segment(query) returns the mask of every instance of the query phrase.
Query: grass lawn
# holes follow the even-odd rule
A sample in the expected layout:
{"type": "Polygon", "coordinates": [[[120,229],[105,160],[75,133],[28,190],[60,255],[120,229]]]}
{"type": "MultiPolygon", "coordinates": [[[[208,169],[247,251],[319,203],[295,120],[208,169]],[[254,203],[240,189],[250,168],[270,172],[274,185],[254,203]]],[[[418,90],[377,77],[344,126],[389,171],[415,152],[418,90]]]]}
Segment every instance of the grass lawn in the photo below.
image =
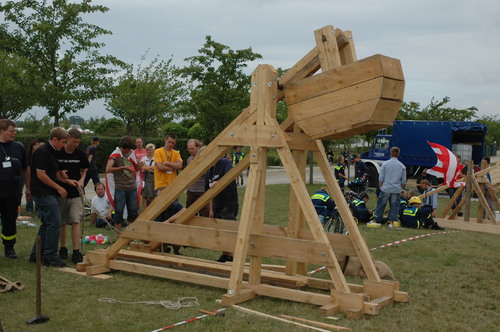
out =
{"type": "MultiPolygon", "coordinates": [[[[386,248],[378,249],[372,252],[375,259],[384,261],[390,266],[401,285],[399,289],[409,293],[410,303],[397,303],[382,309],[378,316],[366,316],[359,320],[349,320],[339,313],[337,321],[319,317],[316,306],[262,297],[240,304],[245,307],[276,316],[283,314],[349,327],[356,331],[499,331],[500,321],[500,241],[498,235],[462,231],[444,234],[437,234],[386,248]]],[[[0,294],[0,322],[4,331],[149,331],[201,315],[199,309],[212,311],[221,307],[214,302],[224,294],[225,290],[117,271],[110,273],[112,279],[102,280],[65,273],[49,267],[42,267],[42,314],[50,316],[50,322],[36,326],[29,326],[24,322],[35,315],[35,266],[26,262],[38,228],[18,226],[17,260],[9,260],[0,255],[0,275],[12,281],[20,281],[27,286],[25,290],[0,294]],[[181,297],[196,297],[200,306],[170,310],[158,305],[111,303],[99,301],[101,297],[126,302],[149,301],[176,301],[181,297]]],[[[179,331],[275,331],[279,330],[302,331],[307,330],[283,323],[242,313],[228,307],[225,317],[209,317],[173,328],[179,331]]],[[[288,211],[289,185],[267,186],[266,224],[285,225],[288,211]]],[[[370,248],[414,236],[429,233],[427,230],[393,229],[386,227],[374,229],[359,224],[360,230],[370,248]]],[[[216,260],[220,253],[203,249],[183,248],[184,255],[216,260]]],[[[111,231],[102,231],[89,226],[87,221],[83,235],[102,233],[111,235],[111,231]]],[[[88,250],[107,247],[105,245],[87,245],[83,249],[88,250]]],[[[441,210],[448,200],[442,195],[439,203],[441,210]]],[[[347,278],[348,282],[362,284],[362,280],[355,278],[347,278]]],[[[314,277],[327,277],[326,272],[317,272],[314,277]]],[[[318,185],[308,186],[309,192],[314,192],[318,185]]],[[[239,188],[241,201],[244,188],[239,188]]],[[[310,265],[307,269],[312,270],[318,266],[310,265]]],[[[369,205],[374,206],[375,202],[371,200],[369,205]]]]}

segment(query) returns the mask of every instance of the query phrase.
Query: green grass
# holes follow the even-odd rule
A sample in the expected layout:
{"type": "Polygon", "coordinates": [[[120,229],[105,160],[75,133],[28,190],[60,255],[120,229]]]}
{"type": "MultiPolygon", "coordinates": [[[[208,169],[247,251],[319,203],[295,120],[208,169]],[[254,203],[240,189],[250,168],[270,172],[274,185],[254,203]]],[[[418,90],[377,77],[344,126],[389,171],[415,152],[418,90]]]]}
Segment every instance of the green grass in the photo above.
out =
{"type": "MultiPolygon", "coordinates": [[[[429,236],[372,252],[375,259],[384,261],[390,266],[401,285],[401,290],[409,293],[410,303],[396,303],[382,309],[378,316],[366,316],[359,320],[349,320],[339,313],[337,322],[318,316],[316,306],[262,297],[240,304],[251,309],[277,316],[284,314],[350,327],[355,331],[497,331],[500,324],[500,262],[498,258],[500,243],[497,235],[461,231],[452,233],[429,236]]],[[[0,257],[0,275],[12,281],[20,281],[26,285],[26,290],[0,294],[0,321],[5,331],[150,331],[200,315],[198,309],[213,310],[220,308],[214,301],[224,294],[224,290],[152,277],[116,271],[109,274],[114,278],[102,280],[65,273],[49,267],[42,267],[42,314],[50,316],[50,322],[36,326],[27,326],[24,321],[35,316],[35,266],[26,262],[38,228],[19,226],[16,249],[20,257],[16,261],[0,257]],[[175,301],[180,297],[196,297],[201,306],[169,310],[159,305],[104,303],[98,298],[110,298],[125,302],[142,301],[175,301]]],[[[280,330],[307,331],[284,323],[241,313],[228,307],[225,317],[210,317],[173,328],[178,331],[269,331],[280,330]]],[[[289,195],[289,185],[275,185],[267,187],[266,224],[284,225],[287,219],[289,195]]],[[[369,248],[428,232],[423,230],[395,230],[384,227],[375,229],[359,226],[369,248]]],[[[212,251],[185,247],[182,251],[188,256],[216,259],[220,253],[212,251]]],[[[86,224],[84,235],[101,233],[112,234],[94,228],[86,224]]],[[[85,250],[107,247],[102,245],[85,245],[85,250]]],[[[362,280],[349,277],[348,282],[361,284],[362,280]]],[[[440,199],[440,209],[446,204],[447,200],[443,195],[440,199]]],[[[327,277],[326,272],[318,272],[315,277],[327,277]]],[[[320,186],[316,185],[307,187],[311,193],[320,186]]],[[[239,188],[241,200],[244,188],[239,188]]],[[[307,269],[312,270],[317,266],[309,265],[307,269]]]]}

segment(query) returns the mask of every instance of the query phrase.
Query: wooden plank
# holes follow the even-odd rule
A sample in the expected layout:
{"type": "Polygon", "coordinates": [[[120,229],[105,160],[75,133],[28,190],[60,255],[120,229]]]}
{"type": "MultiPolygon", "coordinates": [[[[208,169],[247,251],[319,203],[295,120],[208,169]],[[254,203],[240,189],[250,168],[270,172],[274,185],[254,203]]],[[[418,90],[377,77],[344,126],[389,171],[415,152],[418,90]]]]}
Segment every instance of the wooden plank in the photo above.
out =
{"type": "Polygon", "coordinates": [[[340,307],[338,304],[334,304],[330,303],[330,304],[323,305],[323,306],[319,308],[319,312],[320,316],[327,316],[338,313],[340,311],[340,307]]]}
{"type": "Polygon", "coordinates": [[[471,179],[472,185],[475,191],[477,196],[478,196],[479,202],[482,206],[487,215],[492,223],[496,224],[496,217],[494,213],[491,209],[485,197],[483,192],[480,187],[477,181],[476,177],[471,177],[471,179]]]}
{"type": "Polygon", "coordinates": [[[445,207],[442,213],[441,218],[445,218],[448,212],[452,207],[460,196],[465,188],[464,186],[460,186],[456,191],[453,196],[445,207]]]}
{"type": "Polygon", "coordinates": [[[333,303],[336,303],[340,305],[340,310],[348,315],[348,311],[353,310],[361,310],[361,317],[364,313],[365,302],[362,294],[352,293],[348,293],[336,290],[331,290],[331,294],[334,300],[333,303]]]}
{"type": "Polygon", "coordinates": [[[314,34],[316,43],[316,47],[318,50],[319,58],[322,71],[328,71],[341,66],[340,56],[334,29],[333,26],[329,25],[314,31],[314,34]]]}
{"type": "Polygon", "coordinates": [[[84,272],[77,271],[76,269],[67,267],[63,267],[65,268],[58,268],[57,270],[64,272],[65,272],[82,276],[91,277],[97,279],[104,280],[112,278],[112,276],[104,274],[89,275],[84,272]]]}
{"type": "Polygon", "coordinates": [[[89,276],[102,274],[108,272],[110,272],[110,267],[109,269],[108,265],[100,264],[98,265],[96,265],[88,266],[85,273],[89,276]]]}
{"type": "MultiPolygon", "coordinates": [[[[224,275],[229,277],[232,268],[232,264],[222,264],[220,263],[197,258],[174,255],[162,255],[157,253],[149,254],[125,250],[121,250],[119,256],[120,260],[123,260],[158,266],[162,266],[166,268],[173,266],[183,269],[188,269],[192,272],[207,273],[214,273],[218,275],[224,275]]],[[[285,285],[283,287],[304,287],[307,283],[307,277],[299,276],[288,276],[278,272],[263,270],[261,276],[265,283],[285,285]]],[[[245,277],[249,277],[249,270],[246,265],[244,272],[245,277]]]]}
{"type": "MultiPolygon", "coordinates": [[[[326,330],[303,324],[295,322],[281,318],[273,316],[256,311],[243,307],[236,305],[232,305],[231,307],[235,309],[244,313],[255,315],[266,318],[271,319],[290,324],[304,328],[312,330],[325,332],[326,330]]],[[[215,300],[219,304],[223,304],[223,302],[219,300],[215,300]]]]}
{"type": "MultiPolygon", "coordinates": [[[[313,98],[304,99],[299,102],[293,104],[289,104],[289,110],[293,113],[296,120],[299,124],[309,119],[314,120],[322,115],[326,113],[333,115],[335,114],[342,115],[340,110],[370,101],[381,99],[387,99],[397,101],[401,101],[403,96],[404,88],[404,82],[382,77],[377,77],[359,83],[322,94],[313,98]]],[[[370,119],[373,112],[368,113],[364,118],[351,119],[347,124],[352,122],[356,123],[370,119]]],[[[339,121],[338,128],[342,128],[345,124],[342,119],[336,119],[339,121]]],[[[349,112],[349,117],[353,116],[349,112]]]]}
{"type": "MultiPolygon", "coordinates": [[[[188,225],[207,228],[211,228],[217,230],[228,230],[237,232],[238,228],[238,224],[233,221],[211,218],[196,216],[189,221],[188,225]]],[[[349,236],[341,235],[340,234],[326,233],[332,247],[334,248],[335,252],[345,256],[346,255],[358,255],[351,241],[349,236]]],[[[282,237],[293,237],[290,229],[285,227],[269,225],[264,224],[263,226],[262,235],[266,235],[282,237]]],[[[299,229],[298,238],[304,240],[314,241],[314,237],[310,231],[306,229],[299,229]]]]}
{"type": "Polygon", "coordinates": [[[499,225],[492,224],[478,223],[473,219],[470,220],[473,222],[468,222],[457,220],[452,220],[436,218],[435,219],[439,224],[439,225],[445,228],[450,228],[463,230],[494,234],[500,234],[500,229],[499,225]]]}
{"type": "Polygon", "coordinates": [[[337,36],[337,43],[339,47],[341,61],[342,65],[345,65],[357,61],[357,57],[354,42],[351,31],[345,30],[347,31],[336,31],[340,29],[336,29],[335,32],[337,36]]]}
{"type": "Polygon", "coordinates": [[[182,224],[186,223],[202,208],[209,203],[209,201],[219,194],[226,186],[243,172],[247,168],[249,164],[250,156],[247,155],[217,182],[217,186],[214,186],[207,191],[198,199],[183,213],[178,217],[175,223],[182,224]]]}
{"type": "Polygon", "coordinates": [[[301,80],[288,83],[285,87],[286,102],[288,106],[310,99],[316,98],[322,95],[326,94],[353,86],[356,86],[364,82],[383,77],[392,80],[404,82],[404,77],[399,60],[379,55],[375,55],[348,65],[343,66],[332,71],[324,72],[301,80]]]}
{"type": "Polygon", "coordinates": [[[357,255],[369,280],[380,282],[380,278],[377,272],[368,248],[364,239],[360,233],[356,223],[342,193],[341,189],[338,184],[331,171],[328,160],[326,156],[324,147],[321,141],[317,140],[316,142],[319,152],[315,152],[315,158],[319,165],[329,190],[330,194],[336,205],[340,215],[349,233],[349,237],[353,244],[353,247],[357,249],[357,255]]]}
{"type": "Polygon", "coordinates": [[[356,104],[332,111],[323,113],[319,115],[312,121],[311,119],[297,120],[297,124],[314,139],[336,139],[350,136],[379,128],[385,127],[391,124],[400,108],[402,102],[382,99],[373,99],[357,104],[356,104]],[[338,119],[342,117],[342,125],[333,123],[331,119],[338,119]],[[344,114],[349,114],[348,118],[344,114]]]}
{"type": "MultiPolygon", "coordinates": [[[[306,134],[298,132],[299,133],[286,133],[286,136],[289,149],[293,151],[295,150],[310,151],[316,151],[317,147],[314,141],[315,140],[312,140],[310,136],[306,134]]],[[[303,169],[300,167],[299,165],[299,169],[303,169]]]]}
{"type": "Polygon", "coordinates": [[[275,126],[257,125],[239,125],[234,127],[228,134],[220,139],[220,145],[224,145],[232,147],[235,146],[255,146],[275,148],[283,146],[283,141],[276,139],[276,130],[278,130],[275,126]]]}
{"type": "Polygon", "coordinates": [[[124,271],[146,275],[192,283],[219,288],[227,288],[228,283],[228,279],[226,278],[191,272],[166,268],[119,260],[111,260],[109,264],[111,269],[124,271]]]}
{"type": "Polygon", "coordinates": [[[299,290],[285,289],[281,287],[259,284],[261,285],[254,285],[244,284],[243,288],[247,289],[254,290],[257,295],[272,297],[286,300],[317,305],[325,305],[330,303],[332,299],[331,296],[325,294],[315,293],[299,290]]]}
{"type": "Polygon", "coordinates": [[[384,297],[388,297],[393,298],[394,292],[399,290],[399,283],[394,281],[388,281],[384,280],[376,281],[365,280],[363,286],[364,284],[364,292],[370,295],[370,299],[380,298],[384,297]]]}
{"type": "Polygon", "coordinates": [[[282,314],[282,315],[279,316],[285,319],[293,320],[305,323],[322,328],[324,328],[335,331],[351,331],[351,329],[349,328],[344,327],[325,323],[297,317],[282,314]]]}
{"type": "Polygon", "coordinates": [[[397,291],[395,291],[394,294],[394,298],[393,298],[395,302],[405,303],[409,302],[409,296],[407,292],[397,291]]]}
{"type": "Polygon", "coordinates": [[[286,84],[300,80],[310,76],[317,72],[320,68],[320,63],[318,54],[318,50],[315,46],[313,49],[300,60],[282,76],[279,80],[280,89],[278,91],[278,96],[277,100],[279,101],[285,99],[284,91],[281,87],[285,86],[286,84]]]}
{"type": "MultiPolygon", "coordinates": [[[[266,171],[262,171],[260,176],[260,180],[258,197],[255,208],[254,221],[251,231],[254,234],[261,234],[263,229],[264,221],[264,217],[266,198],[266,171]]],[[[261,284],[262,264],[262,255],[254,255],[253,253],[249,253],[250,255],[250,267],[249,284],[261,284]]],[[[258,156],[257,163],[260,164],[263,170],[267,170],[267,162],[268,148],[259,148],[261,151],[256,155],[258,156]]]]}
{"type": "MultiPolygon", "coordinates": [[[[333,258],[335,266],[333,267],[328,267],[327,269],[334,283],[336,289],[349,292],[346,280],[342,273],[332,248],[319,220],[319,219],[310,199],[309,195],[306,189],[305,183],[301,177],[300,173],[289,149],[279,148],[277,150],[288,174],[292,186],[297,196],[297,200],[299,204],[315,240],[318,242],[328,244],[328,249],[325,254],[333,258]]],[[[277,121],[271,119],[268,121],[277,121]]]]}
{"type": "MultiPolygon", "coordinates": [[[[242,279],[249,243],[250,234],[255,222],[253,218],[259,201],[259,197],[264,191],[260,190],[260,186],[266,184],[262,181],[265,164],[262,159],[267,157],[267,150],[257,146],[252,146],[250,153],[252,160],[250,164],[250,169],[247,187],[244,198],[240,221],[233,258],[233,267],[230,278],[226,296],[238,296],[242,285],[242,279]]],[[[256,125],[265,125],[266,116],[272,117],[276,115],[277,76],[277,71],[269,65],[259,65],[252,74],[252,78],[251,97],[250,104],[257,108],[257,114],[256,125]]],[[[276,127],[277,133],[282,133],[279,129],[279,125],[271,123],[266,124],[276,127]]],[[[281,136],[277,135],[282,144],[287,145],[281,136]]],[[[258,277],[252,273],[252,281],[255,282],[258,277]]],[[[252,267],[257,269],[257,265],[253,262],[252,267]]],[[[258,271],[260,275],[260,267],[258,271]]]]}
{"type": "MultiPolygon", "coordinates": [[[[297,196],[294,192],[292,187],[290,191],[289,198],[288,225],[288,236],[294,238],[299,238],[299,231],[305,229],[305,219],[297,200],[297,196]]],[[[292,154],[299,170],[302,171],[300,175],[305,183],[305,168],[307,157],[307,151],[301,151],[293,150],[292,154]]],[[[286,261],[286,274],[290,275],[294,275],[298,272],[300,274],[304,274],[305,270],[305,265],[299,266],[296,261],[286,261]],[[297,271],[299,267],[301,271],[297,271]]],[[[296,124],[294,127],[294,132],[299,134],[300,129],[296,124]]]]}

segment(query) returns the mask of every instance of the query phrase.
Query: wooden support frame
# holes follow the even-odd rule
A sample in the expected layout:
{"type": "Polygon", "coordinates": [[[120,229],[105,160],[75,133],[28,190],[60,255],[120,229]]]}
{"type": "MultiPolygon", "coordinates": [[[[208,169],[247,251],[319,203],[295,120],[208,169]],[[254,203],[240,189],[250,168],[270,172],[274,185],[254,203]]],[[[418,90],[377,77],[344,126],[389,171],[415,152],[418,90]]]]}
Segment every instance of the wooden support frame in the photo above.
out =
{"type": "Polygon", "coordinates": [[[180,174],[140,215],[136,221],[125,229],[118,240],[105,251],[89,251],[79,268],[90,275],[115,270],[128,271],[176,280],[183,280],[228,290],[222,298],[222,304],[233,305],[260,296],[268,296],[318,305],[345,313],[349,317],[358,318],[365,314],[376,315],[381,308],[395,301],[408,302],[408,295],[399,290],[399,283],[380,280],[366,244],[358,229],[329,166],[321,139],[337,132],[347,135],[384,126],[395,118],[394,107],[401,104],[404,87],[404,79],[399,61],[378,55],[358,63],[351,32],[327,26],[314,32],[316,47],[279,79],[276,71],[271,65],[259,65],[252,74],[250,105],[211,143],[180,174]],[[172,225],[152,221],[234,145],[248,146],[249,154],[194,203],[172,225]],[[270,147],[277,150],[291,183],[289,222],[287,228],[266,225],[264,212],[267,151],[270,147]],[[333,198],[348,229],[349,235],[325,234],[306,188],[304,173],[307,151],[313,151],[333,198]],[[239,222],[197,217],[195,214],[249,166],[249,176],[239,222]],[[205,261],[195,258],[160,254],[154,251],[163,242],[215,250],[233,252],[234,259],[231,265],[205,261]],[[351,109],[355,108],[360,115],[349,116],[337,125],[337,131],[322,129],[308,132],[308,128],[316,122],[320,128],[324,125],[316,108],[326,108],[316,103],[342,97],[351,109]],[[276,119],[276,102],[286,97],[288,89],[294,89],[294,94],[287,95],[297,104],[307,100],[314,106],[300,122],[294,117],[303,111],[293,113],[280,125],[276,119]],[[348,285],[337,260],[346,254],[359,257],[368,278],[364,285],[348,285]],[[330,279],[322,281],[306,276],[307,263],[325,265],[330,279]],[[262,260],[268,257],[280,258],[286,262],[282,269],[267,270],[262,260]],[[301,290],[303,286],[325,289],[329,293],[323,294],[301,290]],[[324,75],[318,80],[312,76],[320,69],[324,75]],[[132,240],[143,240],[144,245],[135,244],[129,249],[132,240]],[[309,78],[323,83],[315,88],[309,78]],[[307,89],[307,94],[297,93],[300,87],[307,89]],[[363,107],[355,107],[362,99],[363,107]],[[356,96],[356,90],[363,96],[356,96]]]}
{"type": "MultiPolygon", "coordinates": [[[[496,233],[500,232],[490,227],[482,227],[481,225],[470,227],[464,224],[457,216],[459,211],[465,206],[465,216],[462,220],[468,223],[488,224],[491,225],[500,226],[500,222],[496,221],[496,217],[492,208],[493,206],[500,211],[500,203],[496,196],[494,186],[498,184],[496,180],[491,183],[485,179],[486,175],[497,172],[500,168],[498,164],[492,167],[484,168],[479,172],[473,173],[471,163],[468,168],[469,171],[466,177],[459,179],[458,182],[465,182],[466,186],[460,186],[457,190],[444,209],[440,216],[440,224],[446,227],[457,228],[461,229],[487,232],[492,233],[496,233]],[[478,198],[478,203],[477,218],[470,218],[470,200],[475,193],[478,198]],[[466,192],[465,197],[458,201],[465,190],[466,192]],[[488,201],[487,196],[491,197],[491,203],[488,201]],[[459,223],[447,222],[448,221],[459,221],[459,223]],[[457,206],[452,209],[453,204],[457,206]]],[[[449,185],[444,185],[437,188],[433,191],[429,193],[418,196],[424,198],[430,194],[434,194],[448,189],[449,185]]]]}

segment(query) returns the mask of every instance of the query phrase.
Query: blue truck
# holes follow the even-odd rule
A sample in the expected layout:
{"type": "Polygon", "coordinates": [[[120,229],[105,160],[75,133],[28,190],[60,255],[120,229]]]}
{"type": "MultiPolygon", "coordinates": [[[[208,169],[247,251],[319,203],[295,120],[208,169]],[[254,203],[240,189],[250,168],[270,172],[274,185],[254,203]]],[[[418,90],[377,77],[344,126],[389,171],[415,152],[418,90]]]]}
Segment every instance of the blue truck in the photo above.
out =
{"type": "Polygon", "coordinates": [[[436,165],[437,159],[435,153],[427,142],[437,143],[446,147],[455,154],[460,154],[464,163],[472,159],[475,165],[479,164],[484,155],[487,126],[483,123],[455,121],[415,121],[402,120],[393,122],[392,135],[387,135],[380,131],[375,138],[370,150],[360,154],[361,159],[365,162],[369,169],[368,178],[368,185],[373,187],[377,185],[380,168],[383,161],[390,159],[390,149],[395,146],[399,147],[401,152],[399,159],[406,167],[408,178],[416,177],[425,168],[431,168],[436,165]]]}

